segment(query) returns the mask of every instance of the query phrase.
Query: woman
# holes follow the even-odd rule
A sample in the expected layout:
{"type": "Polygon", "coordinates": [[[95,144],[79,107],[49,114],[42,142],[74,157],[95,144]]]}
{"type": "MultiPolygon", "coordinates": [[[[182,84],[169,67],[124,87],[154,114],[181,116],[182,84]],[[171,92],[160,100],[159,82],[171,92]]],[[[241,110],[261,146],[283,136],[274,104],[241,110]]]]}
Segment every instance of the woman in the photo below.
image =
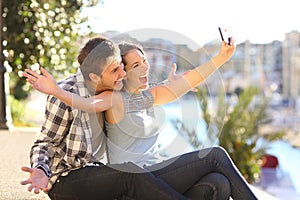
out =
{"type": "MultiPolygon", "coordinates": [[[[235,199],[257,199],[235,166],[226,152],[221,147],[215,147],[201,150],[185,154],[162,162],[157,151],[157,141],[159,130],[161,126],[159,119],[155,118],[155,114],[153,106],[160,105],[170,102],[180,97],[199,84],[226,62],[232,56],[235,47],[232,39],[230,44],[226,44],[223,40],[220,53],[210,61],[192,70],[180,78],[165,85],[153,87],[148,89],[148,82],[149,64],[145,54],[141,47],[133,44],[124,43],[119,45],[126,73],[127,73],[124,88],[121,92],[106,91],[92,98],[81,98],[58,88],[52,76],[42,68],[41,70],[44,76],[39,75],[31,70],[26,70],[27,81],[35,88],[42,92],[54,95],[66,103],[79,109],[86,110],[90,112],[101,112],[105,111],[105,126],[108,138],[108,155],[110,163],[115,163],[132,162],[151,171],[156,175],[160,177],[171,186],[188,197],[194,194],[195,184],[208,174],[215,172],[223,174],[229,180],[231,191],[231,196],[235,199]]],[[[216,199],[229,198],[223,196],[216,199]]]]}

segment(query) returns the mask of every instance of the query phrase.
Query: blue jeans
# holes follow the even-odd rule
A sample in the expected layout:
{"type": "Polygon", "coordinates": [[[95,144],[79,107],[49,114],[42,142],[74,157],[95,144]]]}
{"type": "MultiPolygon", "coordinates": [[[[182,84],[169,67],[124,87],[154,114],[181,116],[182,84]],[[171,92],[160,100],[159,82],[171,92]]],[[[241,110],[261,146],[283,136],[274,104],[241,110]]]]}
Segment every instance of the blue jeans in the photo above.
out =
{"type": "Polygon", "coordinates": [[[155,177],[152,173],[147,172],[132,163],[125,163],[123,164],[113,165],[109,166],[105,165],[85,167],[77,170],[72,171],[66,176],[61,176],[52,187],[48,194],[51,199],[56,200],[90,200],[97,199],[110,200],[117,199],[122,196],[125,195],[133,199],[140,200],[184,200],[188,199],[181,194],[177,192],[159,178],[155,177]],[[116,168],[120,168],[122,170],[116,170],[116,168]]]}
{"type": "Polygon", "coordinates": [[[236,200],[248,200],[257,199],[240,173],[224,149],[219,147],[213,147],[185,154],[165,161],[147,168],[148,172],[146,172],[132,164],[128,163],[108,166],[91,167],[87,167],[71,172],[68,176],[60,178],[49,193],[50,198],[55,200],[62,199],[68,200],[69,199],[119,199],[123,196],[129,197],[128,199],[142,200],[153,199],[212,199],[221,200],[229,199],[229,196],[236,200]],[[181,196],[179,193],[183,194],[185,197],[181,196]]]}
{"type": "MultiPolygon", "coordinates": [[[[231,192],[230,184],[227,178],[223,175],[219,173],[215,173],[213,172],[201,178],[201,179],[185,192],[183,194],[185,197],[191,200],[195,199],[199,200],[228,200],[230,196],[231,192]]],[[[123,197],[118,200],[134,200],[124,195],[123,197]]],[[[181,179],[177,181],[181,181],[181,179]]]]}
{"type": "Polygon", "coordinates": [[[228,200],[230,196],[231,192],[230,182],[228,180],[223,174],[213,172],[208,174],[203,177],[196,183],[185,192],[183,193],[185,197],[186,197],[192,200],[196,199],[211,200],[228,200]]]}
{"type": "MultiPolygon", "coordinates": [[[[170,159],[147,168],[151,172],[156,176],[162,179],[174,189],[192,199],[197,199],[197,196],[190,196],[195,194],[197,187],[202,187],[201,183],[208,183],[212,181],[208,176],[212,173],[224,174],[225,179],[221,178],[223,182],[226,183],[226,178],[229,182],[230,186],[230,196],[235,200],[257,200],[257,198],[251,190],[243,176],[242,176],[225,150],[220,147],[212,147],[189,153],[170,159]]],[[[211,197],[211,199],[228,199],[227,194],[225,194],[228,190],[225,188],[224,192],[218,193],[219,192],[214,193],[215,198],[211,197]]],[[[228,187],[225,184],[224,187],[228,187]]],[[[219,187],[223,187],[220,184],[219,187]]]]}

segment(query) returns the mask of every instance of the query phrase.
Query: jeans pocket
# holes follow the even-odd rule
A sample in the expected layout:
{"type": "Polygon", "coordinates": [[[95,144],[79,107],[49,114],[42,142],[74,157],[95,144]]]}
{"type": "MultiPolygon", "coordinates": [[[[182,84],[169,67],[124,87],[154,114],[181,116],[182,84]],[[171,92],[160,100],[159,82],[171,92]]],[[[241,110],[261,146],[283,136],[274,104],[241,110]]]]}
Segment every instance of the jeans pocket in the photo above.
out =
{"type": "MultiPolygon", "coordinates": [[[[53,186],[51,190],[48,192],[48,196],[49,196],[51,200],[79,200],[80,198],[75,194],[69,192],[65,192],[67,191],[65,190],[70,191],[65,188],[65,181],[64,177],[60,177],[53,186]]],[[[68,186],[67,188],[69,188],[68,186]]]]}

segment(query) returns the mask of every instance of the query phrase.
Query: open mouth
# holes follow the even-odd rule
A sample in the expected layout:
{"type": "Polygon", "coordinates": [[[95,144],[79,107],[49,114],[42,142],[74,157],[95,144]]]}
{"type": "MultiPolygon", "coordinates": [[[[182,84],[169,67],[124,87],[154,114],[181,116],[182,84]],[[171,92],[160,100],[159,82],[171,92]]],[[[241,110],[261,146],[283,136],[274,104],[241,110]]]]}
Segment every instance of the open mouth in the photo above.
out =
{"type": "Polygon", "coordinates": [[[140,76],[139,79],[141,83],[146,84],[148,81],[148,76],[146,75],[144,76],[140,76]]]}

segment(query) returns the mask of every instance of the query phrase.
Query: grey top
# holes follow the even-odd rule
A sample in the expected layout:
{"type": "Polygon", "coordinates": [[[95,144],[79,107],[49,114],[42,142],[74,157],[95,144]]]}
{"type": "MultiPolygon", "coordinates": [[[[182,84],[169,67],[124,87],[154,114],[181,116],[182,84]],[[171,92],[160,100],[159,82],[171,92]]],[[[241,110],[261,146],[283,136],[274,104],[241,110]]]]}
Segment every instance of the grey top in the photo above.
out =
{"type": "Polygon", "coordinates": [[[107,143],[108,161],[112,164],[117,163],[132,162],[142,167],[151,165],[161,161],[161,160],[158,154],[158,150],[157,141],[159,132],[162,126],[163,120],[159,120],[154,117],[153,97],[151,93],[145,91],[138,94],[132,94],[122,91],[125,113],[124,117],[120,123],[114,124],[110,124],[105,120],[105,127],[107,135],[107,143]]]}
{"type": "Polygon", "coordinates": [[[101,121],[102,123],[104,118],[103,115],[103,113],[89,113],[90,121],[92,132],[91,143],[92,141],[92,154],[90,163],[91,162],[101,162],[105,161],[105,157],[102,156],[105,155],[106,145],[106,138],[102,130],[103,130],[103,122],[101,125],[101,121]]]}

